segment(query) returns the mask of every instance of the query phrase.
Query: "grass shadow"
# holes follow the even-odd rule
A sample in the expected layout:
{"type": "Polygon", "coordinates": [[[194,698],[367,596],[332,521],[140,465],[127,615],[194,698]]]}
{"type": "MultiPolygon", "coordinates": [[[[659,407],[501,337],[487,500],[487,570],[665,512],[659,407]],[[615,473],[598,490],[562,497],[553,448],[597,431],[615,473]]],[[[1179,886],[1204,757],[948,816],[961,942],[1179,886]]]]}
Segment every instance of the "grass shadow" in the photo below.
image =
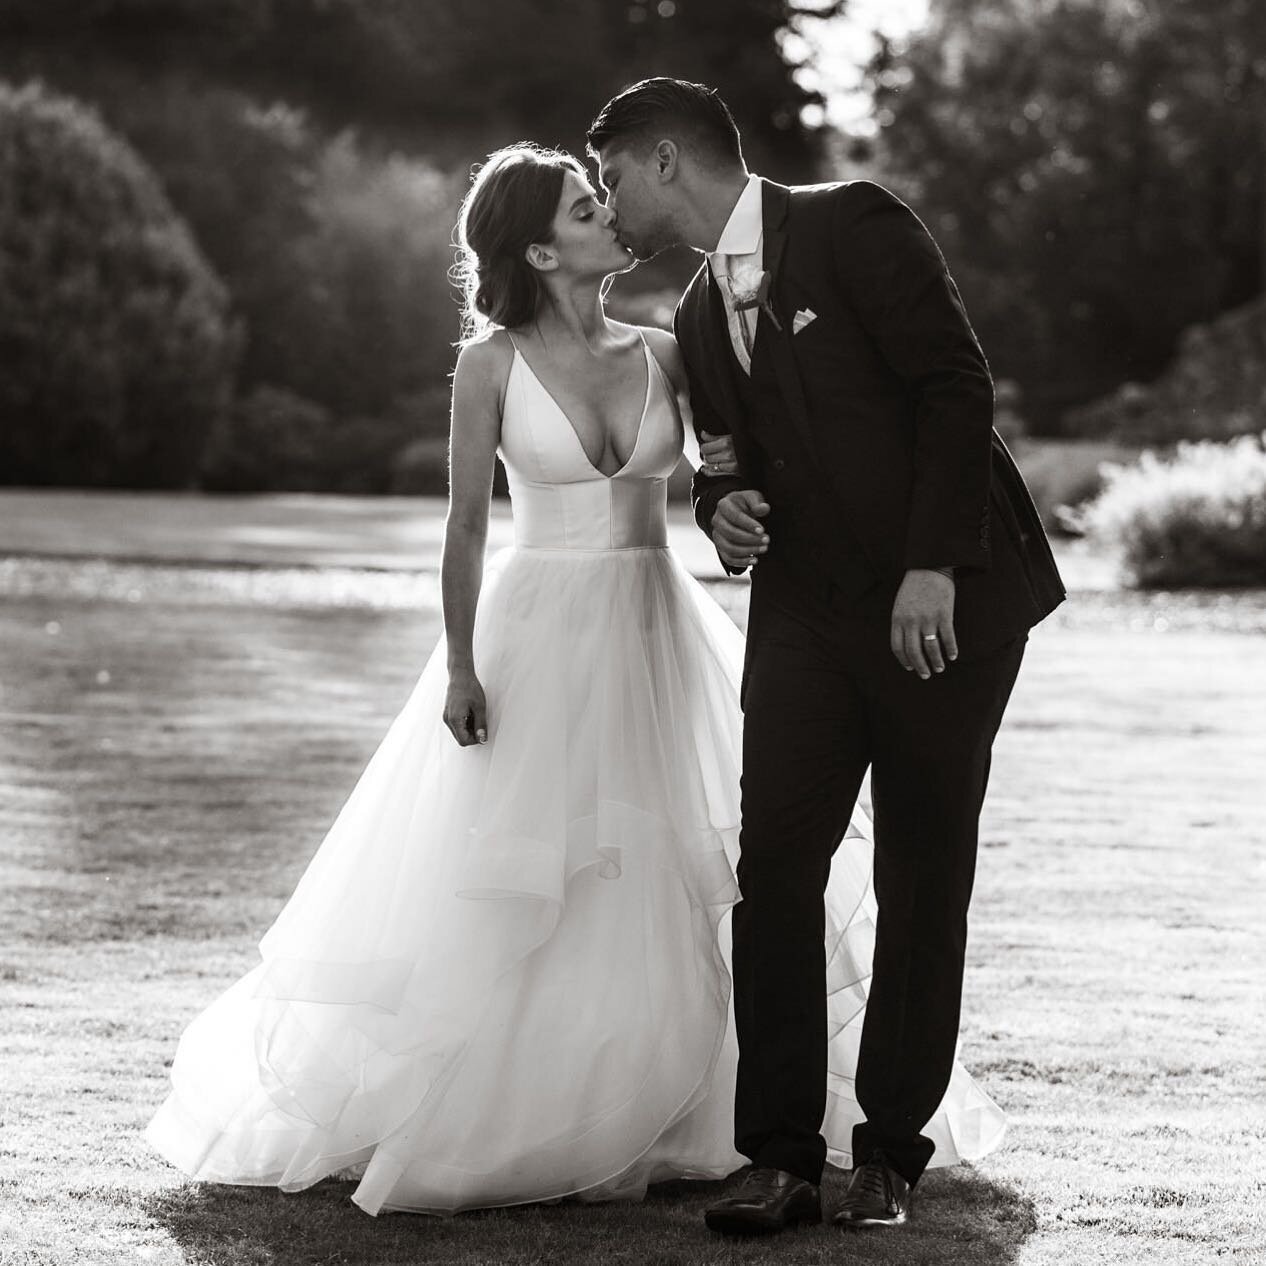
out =
{"type": "MultiPolygon", "coordinates": [[[[930,1172],[919,1186],[913,1219],[907,1226],[892,1232],[849,1233],[827,1223],[766,1240],[731,1240],[711,1235],[702,1224],[703,1210],[733,1182],[676,1181],[654,1185],[641,1204],[588,1204],[578,1201],[466,1213],[447,1218],[392,1214],[371,1219],[349,1201],[355,1184],[330,1180],[295,1195],[262,1188],[190,1183],[146,1198],[141,1208],[180,1246],[185,1263],[224,1266],[314,1266],[318,1263],[386,1266],[423,1261],[475,1266],[542,1262],[644,1264],[662,1266],[771,1261],[787,1266],[838,1260],[886,1266],[1009,1266],[1037,1224],[1033,1200],[1013,1187],[993,1181],[968,1165],[930,1172]]],[[[845,1176],[830,1170],[823,1186],[827,1219],[843,1194],[845,1176]]]]}

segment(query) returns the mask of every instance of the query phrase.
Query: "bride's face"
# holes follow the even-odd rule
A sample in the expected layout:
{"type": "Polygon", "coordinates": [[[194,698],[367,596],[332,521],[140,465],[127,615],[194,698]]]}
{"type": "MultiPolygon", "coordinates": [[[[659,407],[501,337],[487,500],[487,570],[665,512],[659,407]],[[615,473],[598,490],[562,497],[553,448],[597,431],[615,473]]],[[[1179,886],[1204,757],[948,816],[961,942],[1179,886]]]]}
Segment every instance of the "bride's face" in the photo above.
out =
{"type": "Polygon", "coordinates": [[[564,176],[563,188],[552,224],[553,241],[542,247],[530,247],[529,252],[540,250],[545,254],[536,258],[529,255],[530,261],[540,268],[543,259],[548,258],[549,269],[571,277],[601,277],[630,268],[635,262],[630,250],[619,241],[614,228],[615,214],[600,202],[592,186],[575,172],[567,171],[564,176]]]}

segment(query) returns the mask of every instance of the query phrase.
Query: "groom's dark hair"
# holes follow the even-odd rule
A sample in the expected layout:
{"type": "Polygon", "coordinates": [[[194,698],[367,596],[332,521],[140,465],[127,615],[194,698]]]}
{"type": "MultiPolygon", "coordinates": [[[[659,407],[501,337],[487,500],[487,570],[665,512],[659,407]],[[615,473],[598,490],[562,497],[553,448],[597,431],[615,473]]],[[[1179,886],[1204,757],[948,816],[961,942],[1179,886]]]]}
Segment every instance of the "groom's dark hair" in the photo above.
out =
{"type": "Polygon", "coordinates": [[[728,166],[743,163],[739,132],[731,113],[717,92],[704,84],[658,76],[638,82],[607,102],[590,126],[587,136],[588,149],[595,157],[606,147],[628,148],[641,155],[665,136],[679,141],[710,165],[728,166]]]}

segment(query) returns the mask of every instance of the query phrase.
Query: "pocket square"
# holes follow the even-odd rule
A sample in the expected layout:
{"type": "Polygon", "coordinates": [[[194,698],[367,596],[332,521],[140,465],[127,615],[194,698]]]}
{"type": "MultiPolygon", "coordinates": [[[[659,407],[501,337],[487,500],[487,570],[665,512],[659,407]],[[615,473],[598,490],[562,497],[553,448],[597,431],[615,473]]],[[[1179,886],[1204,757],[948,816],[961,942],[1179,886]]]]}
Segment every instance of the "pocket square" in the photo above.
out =
{"type": "Polygon", "coordinates": [[[793,333],[798,333],[816,319],[816,314],[810,309],[803,309],[796,312],[793,319],[793,333]]]}

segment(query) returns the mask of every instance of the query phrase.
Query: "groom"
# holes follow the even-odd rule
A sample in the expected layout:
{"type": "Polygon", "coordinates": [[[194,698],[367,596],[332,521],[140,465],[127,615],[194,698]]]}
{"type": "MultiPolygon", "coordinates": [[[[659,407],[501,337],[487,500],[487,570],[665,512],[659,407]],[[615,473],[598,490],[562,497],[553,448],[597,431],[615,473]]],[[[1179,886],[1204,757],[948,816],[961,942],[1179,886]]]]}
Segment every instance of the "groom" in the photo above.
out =
{"type": "Polygon", "coordinates": [[[789,189],[747,173],[731,112],[710,88],[660,77],[634,85],[604,106],[587,135],[623,241],[640,260],[681,242],[707,255],[676,310],[675,331],[685,359],[696,429],[733,435],[740,476],[695,476],[695,515],[731,575],[754,565],[743,689],[745,721],[739,902],[733,916],[735,1013],[740,1054],[735,1115],[736,1146],[753,1164],[739,1189],[707,1210],[708,1226],[728,1233],[761,1233],[820,1218],[827,1035],[823,894],[833,857],[869,766],[875,826],[876,950],[855,1081],[864,1118],[852,1131],[853,1171],[837,1224],[898,1225],[935,1146],[921,1131],[941,1104],[954,1060],[979,818],[995,735],[1020,665],[1028,630],[1062,601],[1065,592],[1029,493],[992,424],[992,385],[986,362],[939,250],[912,210],[869,181],[789,189]]]}

